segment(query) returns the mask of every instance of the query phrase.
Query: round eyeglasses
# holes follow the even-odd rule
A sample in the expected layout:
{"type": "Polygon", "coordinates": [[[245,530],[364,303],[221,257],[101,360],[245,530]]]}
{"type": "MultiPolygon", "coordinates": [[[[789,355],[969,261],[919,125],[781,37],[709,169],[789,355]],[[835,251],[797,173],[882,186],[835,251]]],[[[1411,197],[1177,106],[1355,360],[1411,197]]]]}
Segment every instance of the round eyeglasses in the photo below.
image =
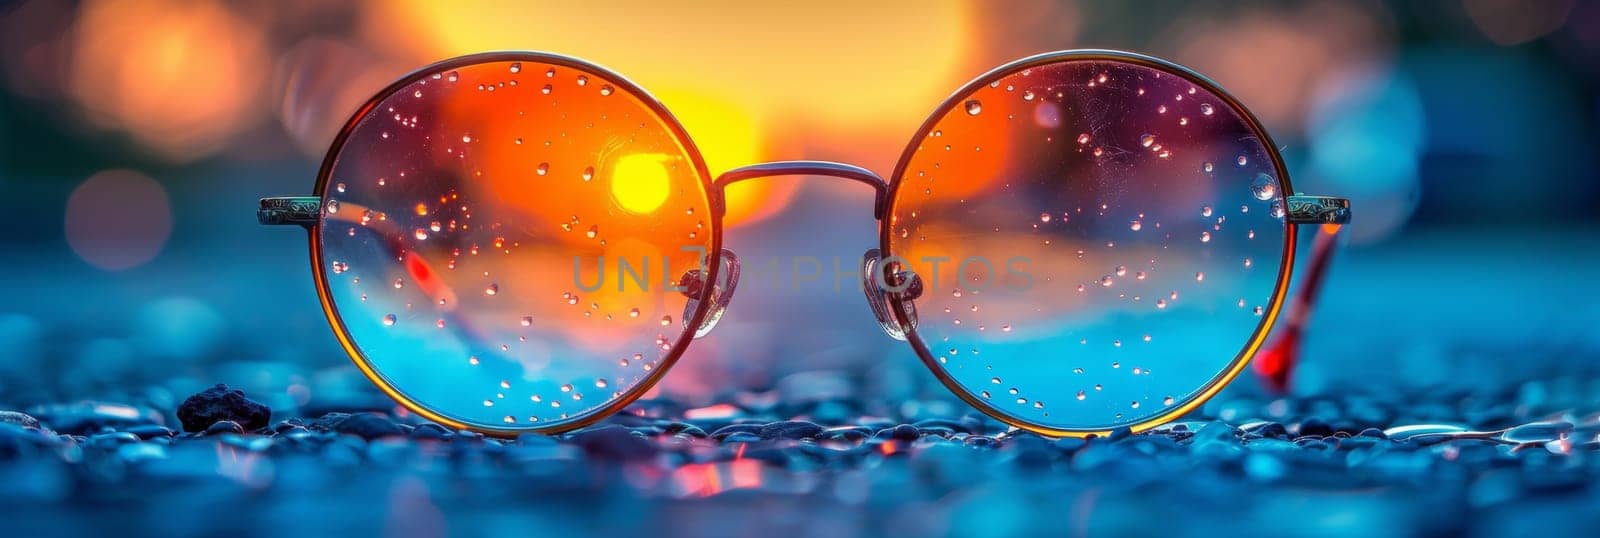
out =
{"type": "Polygon", "coordinates": [[[1235,377],[1260,346],[1280,310],[1294,263],[1297,224],[1348,222],[1347,200],[1294,194],[1281,157],[1256,118],[1218,86],[1186,68],[1147,56],[1111,51],[1064,51],[1020,59],[978,77],[937,108],[904,151],[889,182],[861,167],[818,161],[786,161],[745,166],[712,178],[689,136],[660,102],[616,73],[570,57],[532,52],[487,53],[447,60],[410,74],[379,93],[349,120],[323,162],[313,196],[263,198],[258,214],[263,223],[307,226],[318,293],[337,338],[361,370],[400,404],[436,422],[497,434],[565,431],[598,421],[646,393],[694,340],[716,326],[738,285],[739,261],[721,246],[726,185],[776,175],[814,175],[854,180],[875,188],[880,242],[862,258],[863,292],[887,334],[906,341],[943,384],[971,405],[1013,426],[1055,436],[1153,428],[1199,405],[1235,377]]]}

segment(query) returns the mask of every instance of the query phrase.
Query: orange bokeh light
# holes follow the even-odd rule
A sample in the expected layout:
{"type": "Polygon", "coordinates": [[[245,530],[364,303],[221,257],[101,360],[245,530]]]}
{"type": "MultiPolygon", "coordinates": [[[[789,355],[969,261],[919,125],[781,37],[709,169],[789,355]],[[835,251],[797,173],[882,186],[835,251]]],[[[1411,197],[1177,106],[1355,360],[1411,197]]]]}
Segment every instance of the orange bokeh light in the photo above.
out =
{"type": "Polygon", "coordinates": [[[214,1],[137,0],[102,0],[83,5],[78,23],[69,90],[86,110],[90,120],[105,127],[128,131],[138,142],[173,160],[188,160],[210,153],[226,143],[228,136],[253,123],[263,112],[256,99],[269,61],[261,30],[214,1]]]}

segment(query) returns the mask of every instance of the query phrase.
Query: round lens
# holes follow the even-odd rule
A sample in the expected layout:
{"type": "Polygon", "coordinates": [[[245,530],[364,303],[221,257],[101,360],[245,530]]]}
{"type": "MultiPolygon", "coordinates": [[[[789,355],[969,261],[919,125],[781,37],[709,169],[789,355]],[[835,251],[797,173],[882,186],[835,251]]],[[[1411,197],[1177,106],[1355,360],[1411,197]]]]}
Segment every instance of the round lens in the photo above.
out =
{"type": "Polygon", "coordinates": [[[1075,54],[1026,61],[976,81],[937,114],[901,160],[884,241],[886,252],[921,276],[925,289],[914,303],[920,320],[910,339],[941,379],[985,410],[1021,427],[1060,433],[1149,428],[1201,403],[1237,373],[1257,345],[1280,302],[1292,238],[1283,219],[1283,193],[1289,189],[1279,158],[1256,123],[1233,100],[1196,74],[1143,57],[1075,54]]]}
{"type": "Polygon", "coordinates": [[[483,430],[564,429],[587,423],[629,402],[653,382],[685,346],[685,295],[679,279],[717,246],[709,223],[705,166],[679,127],[655,101],[616,75],[574,61],[535,55],[497,55],[452,61],[412,74],[360,112],[347,127],[322,175],[323,214],[318,231],[318,270],[336,330],[364,372],[396,399],[429,418],[483,430]]]}

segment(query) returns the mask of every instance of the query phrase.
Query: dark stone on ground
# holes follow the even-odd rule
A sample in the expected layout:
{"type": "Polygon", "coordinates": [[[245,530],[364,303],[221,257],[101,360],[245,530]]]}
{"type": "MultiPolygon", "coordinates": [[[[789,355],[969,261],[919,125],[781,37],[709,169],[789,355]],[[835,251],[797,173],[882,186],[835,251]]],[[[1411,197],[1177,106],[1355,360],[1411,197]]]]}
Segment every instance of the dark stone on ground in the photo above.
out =
{"type": "Polygon", "coordinates": [[[255,430],[266,427],[269,423],[271,412],[266,406],[247,398],[242,390],[230,389],[224,384],[217,384],[184,400],[177,409],[177,415],[185,431],[194,432],[205,430],[220,421],[230,421],[247,430],[255,430]]]}

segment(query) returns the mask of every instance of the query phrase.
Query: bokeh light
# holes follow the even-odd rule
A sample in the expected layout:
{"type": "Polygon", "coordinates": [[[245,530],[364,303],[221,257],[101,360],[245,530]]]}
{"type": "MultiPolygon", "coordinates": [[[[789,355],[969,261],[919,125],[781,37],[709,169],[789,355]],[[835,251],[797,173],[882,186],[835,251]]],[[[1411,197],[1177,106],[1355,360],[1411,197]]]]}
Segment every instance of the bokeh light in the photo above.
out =
{"type": "Polygon", "coordinates": [[[1473,22],[1484,35],[1496,44],[1508,46],[1523,43],[1548,34],[1563,26],[1574,5],[1573,0],[1549,0],[1529,1],[1507,0],[1463,0],[1462,5],[1473,22]]]}
{"type": "Polygon", "coordinates": [[[1352,242],[1367,243],[1378,241],[1398,231],[1415,208],[1420,194],[1418,177],[1419,161],[1427,143],[1426,120],[1417,87],[1404,73],[1387,67],[1360,66],[1334,74],[1335,83],[1321,88],[1313,97],[1313,105],[1307,123],[1311,145],[1310,170],[1316,185],[1351,199],[1353,207],[1360,207],[1361,218],[1353,221],[1348,229],[1352,242]]]}
{"type": "Polygon", "coordinates": [[[187,160],[208,154],[228,142],[228,137],[264,114],[256,99],[270,63],[261,29],[244,21],[221,4],[204,0],[97,0],[84,5],[76,29],[70,89],[95,124],[128,132],[142,144],[172,159],[187,160]]]}
{"type": "Polygon", "coordinates": [[[1296,132],[1313,89],[1333,66],[1374,61],[1385,56],[1390,34],[1385,22],[1362,5],[1344,2],[1316,2],[1303,4],[1279,4],[1265,9],[1241,9],[1197,10],[1193,16],[1175,21],[1162,48],[1176,52],[1175,60],[1200,71],[1237,96],[1280,137],[1284,128],[1296,132]]]}
{"type": "Polygon", "coordinates": [[[100,269],[115,271],[137,267],[153,259],[161,250],[172,231],[172,216],[168,197],[162,185],[147,176],[129,170],[111,170],[91,176],[72,192],[65,209],[65,233],[68,244],[82,260],[100,269]]]}

